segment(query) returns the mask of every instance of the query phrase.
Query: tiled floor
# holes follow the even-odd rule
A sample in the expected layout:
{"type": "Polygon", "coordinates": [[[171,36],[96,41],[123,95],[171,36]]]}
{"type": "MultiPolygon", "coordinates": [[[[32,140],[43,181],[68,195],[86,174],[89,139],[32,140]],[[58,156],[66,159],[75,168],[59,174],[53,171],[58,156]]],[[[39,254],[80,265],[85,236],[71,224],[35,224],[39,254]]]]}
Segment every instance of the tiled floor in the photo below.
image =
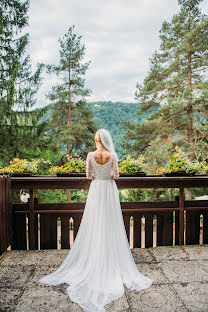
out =
{"type": "MultiPolygon", "coordinates": [[[[208,312],[208,245],[198,245],[196,246],[160,247],[144,249],[135,248],[131,250],[139,271],[149,277],[154,281],[151,287],[139,292],[128,290],[125,286],[125,295],[105,306],[106,310],[112,312],[116,311],[125,312],[167,312],[165,311],[176,312],[190,311],[199,312],[208,312]]],[[[57,269],[66,257],[70,250],[51,250],[23,251],[7,250],[0,258],[0,312],[8,311],[29,312],[49,311],[52,312],[75,312],[82,311],[78,304],[71,302],[66,292],[67,284],[61,284],[57,286],[50,286],[37,282],[41,277],[57,269]]]]}

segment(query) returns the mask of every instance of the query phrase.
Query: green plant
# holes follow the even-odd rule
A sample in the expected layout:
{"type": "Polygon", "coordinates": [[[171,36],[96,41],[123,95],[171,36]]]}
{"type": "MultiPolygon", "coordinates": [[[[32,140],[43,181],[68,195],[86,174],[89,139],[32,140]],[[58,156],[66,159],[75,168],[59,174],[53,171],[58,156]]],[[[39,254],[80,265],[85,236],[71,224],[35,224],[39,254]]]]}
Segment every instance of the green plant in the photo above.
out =
{"type": "Polygon", "coordinates": [[[86,160],[82,159],[82,158],[77,156],[73,157],[72,156],[68,156],[68,160],[70,160],[62,166],[54,166],[49,169],[48,172],[52,174],[63,173],[85,173],[86,171],[86,160]]]}
{"type": "Polygon", "coordinates": [[[176,153],[170,157],[166,167],[162,167],[158,169],[158,173],[170,174],[173,173],[186,172],[184,173],[192,175],[195,174],[206,174],[208,170],[208,166],[205,160],[200,161],[198,160],[190,161],[187,155],[184,153],[182,151],[177,145],[175,149],[176,153]]]}
{"type": "Polygon", "coordinates": [[[10,165],[6,167],[4,167],[0,169],[0,173],[6,173],[10,174],[21,173],[33,173],[33,174],[37,173],[39,165],[44,163],[50,163],[50,162],[43,159],[34,159],[31,161],[29,161],[25,159],[14,158],[14,159],[10,161],[10,165]]]}
{"type": "Polygon", "coordinates": [[[141,153],[136,160],[129,155],[127,155],[127,156],[123,161],[119,162],[119,172],[122,173],[135,173],[145,171],[147,170],[147,165],[145,162],[145,158],[141,153]]]}
{"type": "Polygon", "coordinates": [[[43,174],[47,174],[48,171],[48,167],[51,165],[51,161],[43,159],[44,158],[40,158],[35,160],[33,160],[32,163],[37,165],[37,169],[35,173],[40,175],[43,174]]]}

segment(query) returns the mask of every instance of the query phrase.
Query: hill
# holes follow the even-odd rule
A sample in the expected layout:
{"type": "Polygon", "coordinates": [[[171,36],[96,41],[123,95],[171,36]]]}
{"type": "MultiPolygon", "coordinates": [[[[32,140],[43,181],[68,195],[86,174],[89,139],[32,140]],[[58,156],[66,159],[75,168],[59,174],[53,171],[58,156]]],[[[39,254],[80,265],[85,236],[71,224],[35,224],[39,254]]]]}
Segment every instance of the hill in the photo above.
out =
{"type": "MultiPolygon", "coordinates": [[[[115,102],[109,101],[98,101],[96,102],[88,102],[87,105],[92,111],[94,119],[97,124],[98,128],[104,128],[108,130],[112,136],[114,143],[116,152],[118,153],[118,157],[122,159],[122,151],[121,144],[125,131],[122,120],[128,120],[134,122],[140,120],[140,117],[136,117],[134,114],[137,109],[138,103],[115,102]]],[[[51,115],[50,111],[54,104],[48,104],[46,111],[42,117],[42,121],[49,119],[51,115]]],[[[35,110],[41,110],[41,108],[35,110]]]]}
{"type": "Polygon", "coordinates": [[[104,128],[108,130],[111,134],[114,142],[115,148],[117,152],[119,157],[121,157],[122,148],[121,147],[121,143],[123,139],[123,135],[125,131],[122,121],[127,120],[134,122],[139,119],[133,115],[137,109],[138,103],[113,102],[109,101],[103,102],[105,101],[99,101],[97,102],[88,102],[87,105],[92,111],[94,119],[98,126],[98,128],[104,128]]]}

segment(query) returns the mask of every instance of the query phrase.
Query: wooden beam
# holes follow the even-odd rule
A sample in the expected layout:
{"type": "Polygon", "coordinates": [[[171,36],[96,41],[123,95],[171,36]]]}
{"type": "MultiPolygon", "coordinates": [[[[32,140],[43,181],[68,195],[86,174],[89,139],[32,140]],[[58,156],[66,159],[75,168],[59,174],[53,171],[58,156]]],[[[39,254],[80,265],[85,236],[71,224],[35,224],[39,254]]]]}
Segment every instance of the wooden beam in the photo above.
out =
{"type": "Polygon", "coordinates": [[[179,206],[180,211],[179,220],[179,245],[183,245],[184,243],[184,189],[182,188],[180,188],[179,206]]]}

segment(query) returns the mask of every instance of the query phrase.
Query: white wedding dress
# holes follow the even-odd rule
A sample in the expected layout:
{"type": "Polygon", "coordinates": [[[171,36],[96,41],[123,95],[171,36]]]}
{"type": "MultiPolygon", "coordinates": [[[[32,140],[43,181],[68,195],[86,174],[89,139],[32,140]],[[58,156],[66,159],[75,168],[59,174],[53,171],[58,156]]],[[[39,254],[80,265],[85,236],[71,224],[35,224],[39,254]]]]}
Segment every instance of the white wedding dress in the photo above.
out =
{"type": "Polygon", "coordinates": [[[153,281],[139,272],[133,258],[129,245],[125,229],[119,198],[118,188],[114,179],[119,177],[117,153],[111,153],[109,161],[102,165],[96,162],[94,156],[94,151],[87,154],[86,172],[86,176],[92,180],[90,186],[82,219],[74,242],[66,258],[59,268],[54,272],[38,280],[42,283],[50,285],[57,285],[63,283],[68,283],[67,292],[71,300],[79,305],[87,312],[101,312],[106,311],[104,306],[114,300],[124,295],[124,289],[123,282],[129,289],[139,291],[149,287],[153,281]]]}

